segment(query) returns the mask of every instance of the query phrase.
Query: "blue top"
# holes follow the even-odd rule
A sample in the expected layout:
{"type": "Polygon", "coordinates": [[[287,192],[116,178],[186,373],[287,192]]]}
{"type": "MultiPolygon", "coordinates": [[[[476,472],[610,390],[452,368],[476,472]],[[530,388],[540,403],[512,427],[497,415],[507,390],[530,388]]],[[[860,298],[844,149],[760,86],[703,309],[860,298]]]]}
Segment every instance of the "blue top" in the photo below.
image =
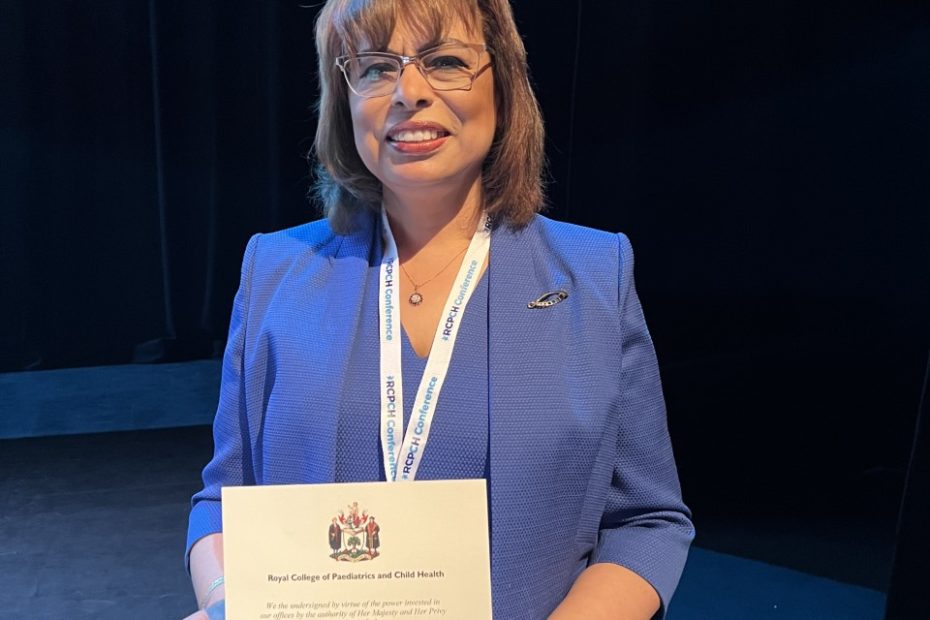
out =
{"type": "MultiPolygon", "coordinates": [[[[446,379],[441,392],[423,459],[417,474],[417,480],[486,478],[488,435],[487,310],[487,279],[483,274],[465,310],[446,379]]],[[[385,479],[380,435],[379,352],[369,344],[378,341],[377,299],[379,287],[379,269],[377,265],[369,269],[363,308],[367,308],[366,317],[360,324],[358,337],[353,341],[345,384],[351,387],[340,401],[336,438],[335,482],[361,482],[385,479]]],[[[420,358],[413,349],[406,332],[402,329],[403,420],[406,430],[427,358],[420,358]]]]}
{"type": "MultiPolygon", "coordinates": [[[[423,464],[431,478],[454,476],[455,442],[475,431],[464,425],[483,421],[488,427],[466,451],[474,456],[464,476],[487,470],[493,617],[509,620],[537,620],[549,616],[587,565],[603,562],[624,566],[649,582],[661,597],[663,618],[683,569],[694,531],[687,506],[683,503],[668,430],[657,360],[635,288],[632,247],[624,235],[583,228],[537,216],[523,229],[496,228],[491,235],[490,260],[479,299],[486,299],[486,346],[457,348],[453,365],[477,376],[486,367],[476,402],[449,407],[444,387],[436,417],[439,435],[427,447],[423,464]],[[528,303],[556,290],[565,292],[560,302],[540,309],[528,303]],[[487,415],[456,415],[480,407],[487,415]],[[533,528],[533,545],[526,545],[526,529],[533,528]],[[483,469],[479,449],[485,444],[486,455],[483,469]]],[[[382,479],[376,386],[378,347],[372,277],[380,262],[380,228],[377,216],[361,218],[350,234],[336,235],[325,220],[251,238],[245,251],[239,289],[234,301],[214,429],[215,453],[203,472],[204,488],[193,497],[187,547],[208,534],[222,531],[221,489],[226,485],[330,483],[338,479],[382,479]],[[356,437],[363,444],[349,455],[346,448],[356,437]],[[351,412],[346,399],[359,401],[351,412]]],[[[468,308],[465,321],[480,329],[482,320],[468,308]]],[[[421,372],[407,345],[408,372],[421,372]]],[[[464,393],[465,380],[448,388],[453,396],[464,393]]]]}

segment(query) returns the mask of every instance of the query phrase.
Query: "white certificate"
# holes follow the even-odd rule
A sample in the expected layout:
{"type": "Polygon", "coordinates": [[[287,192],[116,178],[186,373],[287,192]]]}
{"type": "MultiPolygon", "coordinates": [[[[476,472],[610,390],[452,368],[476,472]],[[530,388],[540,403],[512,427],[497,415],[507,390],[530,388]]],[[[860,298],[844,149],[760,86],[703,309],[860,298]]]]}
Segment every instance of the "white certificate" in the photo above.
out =
{"type": "Polygon", "coordinates": [[[490,570],[486,484],[484,480],[393,482],[271,486],[225,487],[222,492],[227,618],[231,620],[254,620],[442,618],[446,620],[491,620],[490,570]]]}

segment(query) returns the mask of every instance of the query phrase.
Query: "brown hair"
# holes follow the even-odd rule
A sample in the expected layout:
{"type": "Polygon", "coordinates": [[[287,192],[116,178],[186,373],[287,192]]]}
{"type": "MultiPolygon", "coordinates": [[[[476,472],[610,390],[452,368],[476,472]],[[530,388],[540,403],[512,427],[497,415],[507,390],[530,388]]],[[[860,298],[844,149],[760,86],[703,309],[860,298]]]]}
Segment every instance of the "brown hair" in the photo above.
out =
{"type": "Polygon", "coordinates": [[[364,165],[355,147],[351,117],[347,101],[349,89],[334,61],[338,56],[355,53],[359,44],[365,40],[382,49],[386,47],[399,17],[412,28],[434,40],[442,39],[444,27],[454,20],[461,20],[471,32],[480,25],[493,62],[497,127],[491,147],[482,167],[483,205],[495,223],[503,222],[514,228],[524,227],[543,206],[544,133],[540,110],[530,84],[525,49],[515,24],[509,0],[329,0],[318,16],[316,27],[316,44],[319,62],[320,97],[318,103],[319,118],[314,146],[318,163],[314,190],[335,233],[346,233],[352,230],[357,217],[364,212],[380,210],[382,192],[381,183],[364,165]]]}

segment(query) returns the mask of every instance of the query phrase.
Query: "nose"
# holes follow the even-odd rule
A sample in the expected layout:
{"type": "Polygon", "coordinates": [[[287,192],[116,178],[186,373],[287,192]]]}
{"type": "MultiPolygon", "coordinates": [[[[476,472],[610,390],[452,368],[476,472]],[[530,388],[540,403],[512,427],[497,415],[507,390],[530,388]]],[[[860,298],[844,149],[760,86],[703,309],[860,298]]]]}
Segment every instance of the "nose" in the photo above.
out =
{"type": "Polygon", "coordinates": [[[410,62],[404,66],[395,86],[392,103],[394,106],[412,109],[427,107],[432,104],[435,94],[416,62],[410,62]]]}

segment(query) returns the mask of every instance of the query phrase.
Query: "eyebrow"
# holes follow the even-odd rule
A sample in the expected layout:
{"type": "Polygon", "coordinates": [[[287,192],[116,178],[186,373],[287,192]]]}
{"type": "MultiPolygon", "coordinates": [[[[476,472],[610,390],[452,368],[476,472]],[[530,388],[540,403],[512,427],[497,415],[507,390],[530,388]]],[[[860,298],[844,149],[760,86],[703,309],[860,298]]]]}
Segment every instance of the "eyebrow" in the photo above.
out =
{"type": "MultiPolygon", "coordinates": [[[[417,55],[423,51],[448,43],[462,43],[458,39],[450,38],[444,39],[434,39],[424,44],[417,48],[416,53],[417,55]]],[[[362,48],[358,53],[368,53],[375,52],[388,53],[399,56],[405,56],[405,54],[390,48],[384,49],[362,48]]]]}

